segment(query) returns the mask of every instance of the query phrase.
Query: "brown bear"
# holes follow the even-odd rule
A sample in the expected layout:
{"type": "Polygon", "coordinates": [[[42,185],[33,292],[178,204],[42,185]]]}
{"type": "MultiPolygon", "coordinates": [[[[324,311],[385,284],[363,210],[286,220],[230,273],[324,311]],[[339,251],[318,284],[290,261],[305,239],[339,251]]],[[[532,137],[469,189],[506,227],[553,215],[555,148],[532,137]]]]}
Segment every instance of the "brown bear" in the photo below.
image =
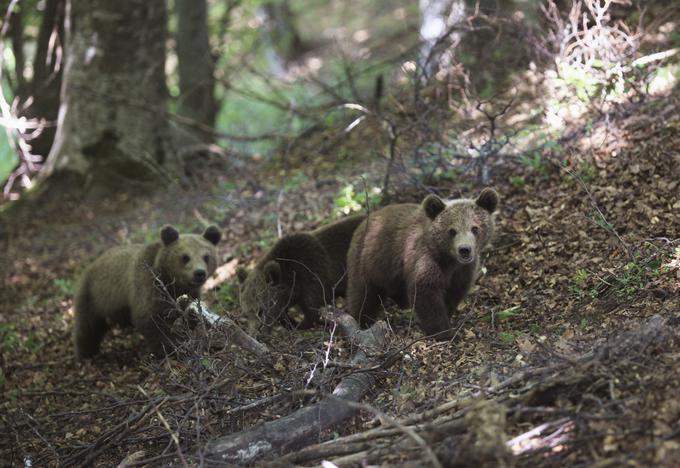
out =
{"type": "Polygon", "coordinates": [[[216,247],[221,237],[221,231],[215,226],[208,227],[202,235],[180,234],[174,227],[167,225],[160,230],[160,241],[149,245],[133,245],[116,247],[108,250],[84,270],[77,285],[74,302],[75,320],[73,335],[77,359],[90,357],[98,353],[101,341],[111,325],[132,326],[143,335],[151,350],[159,357],[174,342],[168,321],[169,315],[174,309],[174,300],[184,293],[195,299],[200,297],[200,288],[216,269],[217,259],[216,247]]]}
{"type": "Polygon", "coordinates": [[[371,214],[355,231],[348,255],[348,291],[347,296],[349,312],[364,325],[375,320],[383,299],[392,298],[400,308],[413,307],[424,332],[441,340],[449,339],[452,335],[449,318],[466,295],[476,278],[480,254],[491,238],[494,226],[493,215],[498,203],[498,196],[494,189],[485,188],[476,199],[459,199],[445,202],[435,195],[428,195],[421,204],[396,204],[385,207],[371,214]]]}
{"type": "Polygon", "coordinates": [[[277,320],[289,327],[296,326],[287,313],[287,308],[298,305],[304,315],[304,319],[296,328],[305,329],[311,327],[319,320],[318,308],[333,302],[335,295],[344,295],[346,288],[346,257],[354,231],[364,219],[365,215],[353,215],[308,232],[297,233],[284,236],[264,255],[250,272],[242,268],[237,269],[237,275],[241,284],[240,299],[241,309],[248,319],[250,332],[254,332],[263,324],[263,329],[267,334],[277,320]]]}

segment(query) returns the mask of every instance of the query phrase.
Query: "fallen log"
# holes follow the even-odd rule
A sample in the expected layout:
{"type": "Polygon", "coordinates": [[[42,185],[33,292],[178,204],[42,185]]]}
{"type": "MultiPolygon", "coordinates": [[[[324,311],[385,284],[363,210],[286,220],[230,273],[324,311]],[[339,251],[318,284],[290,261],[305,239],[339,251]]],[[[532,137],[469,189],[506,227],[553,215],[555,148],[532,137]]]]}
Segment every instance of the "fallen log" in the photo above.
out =
{"type": "Polygon", "coordinates": [[[354,415],[358,410],[357,406],[350,403],[360,400],[375,384],[377,377],[376,363],[372,361],[372,355],[384,349],[387,326],[383,321],[375,323],[369,330],[361,330],[355,320],[346,313],[335,311],[324,314],[338,325],[358,350],[352,360],[353,366],[367,368],[372,370],[350,374],[342,379],[331,394],[320,401],[279,419],[263,423],[242,432],[221,437],[207,443],[202,458],[207,465],[241,464],[250,463],[263,456],[296,450],[319,441],[324,431],[330,429],[354,415]]]}

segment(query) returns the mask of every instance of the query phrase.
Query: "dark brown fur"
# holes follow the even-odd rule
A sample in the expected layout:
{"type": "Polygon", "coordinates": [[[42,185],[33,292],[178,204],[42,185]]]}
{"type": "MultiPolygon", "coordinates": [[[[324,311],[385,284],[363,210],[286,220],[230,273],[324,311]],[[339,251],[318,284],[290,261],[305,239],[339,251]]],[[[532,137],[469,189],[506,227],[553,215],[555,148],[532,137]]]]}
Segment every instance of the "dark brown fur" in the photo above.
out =
{"type": "Polygon", "coordinates": [[[250,272],[240,268],[237,274],[242,284],[240,298],[242,311],[249,318],[251,330],[255,330],[263,321],[267,332],[275,320],[281,320],[284,324],[293,325],[287,313],[287,308],[298,305],[304,314],[304,320],[299,324],[298,328],[309,328],[319,320],[318,309],[324,305],[332,303],[335,295],[344,295],[346,288],[346,256],[355,229],[364,219],[364,215],[354,215],[307,232],[293,234],[282,237],[250,272]]]}
{"type": "Polygon", "coordinates": [[[448,339],[451,335],[449,315],[454,312],[476,279],[480,253],[489,241],[493,231],[493,214],[498,202],[498,196],[493,189],[484,189],[476,200],[464,199],[445,202],[433,195],[426,197],[422,204],[398,204],[385,207],[370,215],[355,231],[348,255],[348,311],[363,324],[376,320],[383,299],[391,298],[402,308],[413,307],[424,332],[439,339],[448,339]]]}
{"type": "Polygon", "coordinates": [[[169,311],[174,310],[171,300],[185,294],[197,299],[200,295],[200,287],[216,268],[217,256],[215,245],[220,241],[221,233],[214,225],[210,227],[201,235],[180,235],[172,226],[165,226],[160,233],[161,241],[148,245],[132,245],[113,248],[107,251],[84,270],[78,283],[74,300],[75,322],[73,333],[76,356],[80,359],[90,357],[98,353],[101,341],[111,325],[127,326],[131,325],[144,336],[145,340],[153,352],[160,356],[173,341],[166,318],[169,311]]]}

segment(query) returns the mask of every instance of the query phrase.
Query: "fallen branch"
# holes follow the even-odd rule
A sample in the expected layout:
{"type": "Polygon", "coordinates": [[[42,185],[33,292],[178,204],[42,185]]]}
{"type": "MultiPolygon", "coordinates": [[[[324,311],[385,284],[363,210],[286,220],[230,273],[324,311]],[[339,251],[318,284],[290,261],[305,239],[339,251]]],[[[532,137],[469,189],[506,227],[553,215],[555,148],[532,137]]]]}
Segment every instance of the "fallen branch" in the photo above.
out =
{"type": "MultiPolygon", "coordinates": [[[[574,430],[569,416],[547,422],[504,442],[500,439],[487,442],[473,434],[472,420],[481,419],[476,414],[484,411],[484,402],[494,402],[499,408],[510,407],[514,417],[522,413],[521,408],[533,408],[536,397],[549,391],[569,391],[580,387],[583,382],[592,379],[592,372],[587,372],[593,365],[609,368],[616,364],[625,366],[624,359],[634,355],[645,355],[663,347],[674,334],[669,329],[668,321],[660,315],[655,315],[642,322],[635,329],[615,335],[592,350],[570,360],[564,359],[551,365],[525,368],[516,372],[494,386],[464,390],[458,397],[430,410],[388,423],[391,427],[382,426],[309,446],[280,458],[282,462],[297,464],[325,459],[338,466],[360,463],[384,463],[389,455],[398,452],[423,453],[424,442],[435,451],[435,458],[448,459],[447,453],[455,453],[458,460],[466,460],[471,464],[478,464],[479,460],[499,461],[487,456],[510,450],[516,453],[532,453],[532,447],[548,446],[544,440],[555,436],[554,431],[574,430]],[[446,439],[461,438],[454,444],[455,452],[440,452],[446,439]],[[470,442],[482,440],[489,450],[484,450],[470,442]]],[[[432,462],[433,457],[426,453],[427,458],[417,461],[421,463],[428,459],[432,462]]]]}
{"type": "Polygon", "coordinates": [[[242,330],[233,320],[226,316],[221,316],[216,314],[206,307],[205,304],[197,300],[188,302],[188,298],[185,296],[178,299],[178,303],[185,315],[201,318],[207,325],[213,328],[220,328],[225,330],[227,335],[236,345],[258,357],[267,357],[271,352],[266,345],[258,341],[242,330]]]}
{"type": "MultiPolygon", "coordinates": [[[[331,394],[317,403],[301,409],[290,415],[257,426],[242,432],[214,439],[206,445],[203,459],[209,464],[235,463],[239,464],[250,463],[263,456],[275,453],[283,453],[299,449],[317,441],[324,431],[333,427],[354,415],[359,409],[352,403],[360,400],[374,385],[377,377],[377,371],[351,374],[343,378],[331,394]]],[[[358,349],[351,363],[358,367],[367,367],[374,366],[370,356],[384,348],[388,325],[381,321],[376,323],[369,330],[360,330],[358,324],[351,316],[336,311],[324,315],[337,323],[358,349]]]]}

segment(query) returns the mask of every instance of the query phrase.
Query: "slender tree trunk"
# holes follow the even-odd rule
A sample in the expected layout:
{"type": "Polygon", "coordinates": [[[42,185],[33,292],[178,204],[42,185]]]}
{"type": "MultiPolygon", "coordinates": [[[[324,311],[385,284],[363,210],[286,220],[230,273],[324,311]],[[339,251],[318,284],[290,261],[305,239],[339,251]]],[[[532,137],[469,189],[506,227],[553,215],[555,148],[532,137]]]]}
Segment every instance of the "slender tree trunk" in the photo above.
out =
{"type": "Polygon", "coordinates": [[[62,59],[63,55],[64,21],[65,0],[46,0],[37,39],[36,50],[33,62],[33,76],[29,83],[16,93],[21,103],[19,107],[19,115],[31,119],[44,119],[47,125],[32,134],[29,143],[31,147],[31,153],[45,157],[48,155],[54,139],[56,127],[52,123],[56,122],[58,115],[63,63],[62,59]]]}
{"type": "Polygon", "coordinates": [[[289,5],[287,0],[279,0],[275,2],[265,2],[258,10],[258,15],[262,23],[262,32],[271,71],[278,76],[283,76],[289,63],[299,58],[305,52],[306,48],[295,25],[295,17],[289,5]]]}
{"type": "Polygon", "coordinates": [[[57,134],[41,178],[58,179],[57,175],[74,175],[85,178],[89,186],[117,189],[142,186],[147,188],[179,175],[180,161],[170,142],[172,136],[165,112],[167,94],[165,84],[165,42],[167,30],[166,0],[66,0],[66,32],[65,63],[57,134]]]}
{"type": "Polygon", "coordinates": [[[178,23],[177,30],[177,48],[180,94],[178,101],[178,114],[194,121],[196,125],[191,126],[192,133],[201,139],[210,141],[212,136],[210,131],[214,126],[214,122],[216,111],[216,103],[214,97],[214,59],[211,54],[207,24],[207,11],[206,0],[176,0],[175,6],[178,23]]]}
{"type": "Polygon", "coordinates": [[[23,48],[24,44],[23,37],[23,11],[20,9],[15,7],[9,18],[10,29],[9,30],[12,43],[12,50],[15,62],[16,90],[16,95],[22,95],[25,91],[26,85],[26,81],[24,76],[25,60],[23,48]]]}

